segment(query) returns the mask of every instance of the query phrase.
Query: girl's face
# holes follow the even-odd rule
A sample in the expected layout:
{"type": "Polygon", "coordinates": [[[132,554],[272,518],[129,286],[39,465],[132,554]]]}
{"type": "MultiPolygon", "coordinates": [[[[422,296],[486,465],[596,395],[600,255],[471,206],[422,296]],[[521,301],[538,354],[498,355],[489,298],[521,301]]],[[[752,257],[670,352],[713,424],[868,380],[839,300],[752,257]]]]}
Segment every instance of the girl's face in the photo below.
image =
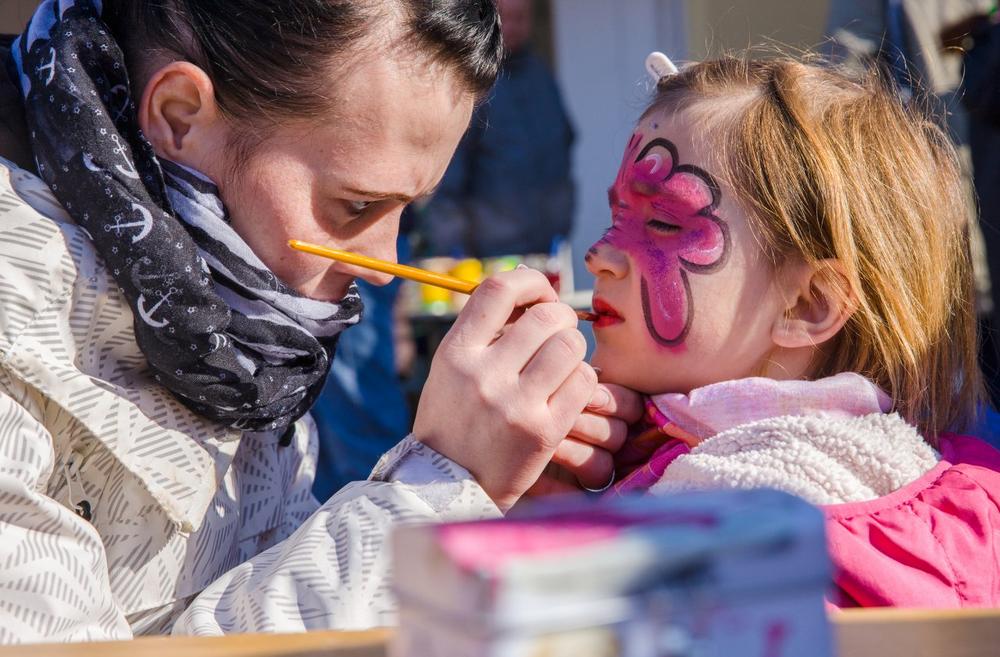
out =
{"type": "Polygon", "coordinates": [[[592,246],[586,257],[588,269],[595,275],[594,310],[600,317],[594,324],[597,345],[592,364],[601,369],[601,380],[627,386],[644,393],[687,392],[694,388],[720,381],[757,375],[785,378],[768,365],[768,355],[776,347],[771,338],[773,323],[784,314],[786,303],[776,284],[773,268],[756,243],[746,217],[726,182],[716,177],[716,151],[707,135],[698,129],[697,116],[690,110],[675,114],[654,113],[640,121],[626,148],[621,167],[609,193],[612,224],[603,237],[592,246]]]}
{"type": "Polygon", "coordinates": [[[356,276],[381,286],[392,277],[295,251],[286,246],[289,239],[299,239],[395,262],[400,215],[407,204],[430,194],[440,180],[470,120],[474,99],[459,79],[441,65],[418,66],[386,55],[362,59],[345,73],[331,76],[330,85],[340,100],[329,116],[279,126],[247,160],[235,161],[235,151],[227,148],[233,133],[219,131],[216,148],[202,149],[204,154],[190,163],[217,182],[234,228],[263,262],[283,281],[301,293],[317,299],[336,299],[341,297],[356,276]]]}

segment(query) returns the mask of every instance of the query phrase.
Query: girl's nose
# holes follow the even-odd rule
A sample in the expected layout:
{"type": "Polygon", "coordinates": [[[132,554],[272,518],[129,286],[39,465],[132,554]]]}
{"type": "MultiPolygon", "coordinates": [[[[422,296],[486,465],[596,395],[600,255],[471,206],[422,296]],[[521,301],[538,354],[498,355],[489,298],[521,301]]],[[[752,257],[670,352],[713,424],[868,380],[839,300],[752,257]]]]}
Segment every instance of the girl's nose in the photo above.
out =
{"type": "Polygon", "coordinates": [[[629,265],[628,258],[624,253],[607,242],[600,240],[590,247],[585,257],[585,261],[587,268],[595,277],[608,276],[619,279],[627,276],[629,265]]]}

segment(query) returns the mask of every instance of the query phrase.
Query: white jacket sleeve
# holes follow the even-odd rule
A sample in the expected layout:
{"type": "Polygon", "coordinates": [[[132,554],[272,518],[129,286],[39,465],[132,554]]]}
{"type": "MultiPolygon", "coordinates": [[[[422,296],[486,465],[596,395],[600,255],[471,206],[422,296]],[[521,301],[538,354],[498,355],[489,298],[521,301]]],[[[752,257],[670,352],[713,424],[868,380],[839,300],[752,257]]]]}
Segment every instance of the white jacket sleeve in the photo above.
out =
{"type": "Polygon", "coordinates": [[[502,513],[467,471],[409,436],[381,459],[368,481],[351,483],[332,497],[288,539],[228,572],[199,595],[174,626],[174,634],[211,635],[252,632],[292,632],[325,629],[362,629],[396,624],[396,603],[390,589],[389,535],[393,527],[401,523],[436,522],[497,517],[502,513]]]}
{"type": "Polygon", "coordinates": [[[22,405],[0,391],[0,565],[0,643],[126,639],[133,637],[128,624],[112,597],[104,546],[96,530],[80,516],[43,493],[52,474],[54,455],[51,435],[22,405]]]}

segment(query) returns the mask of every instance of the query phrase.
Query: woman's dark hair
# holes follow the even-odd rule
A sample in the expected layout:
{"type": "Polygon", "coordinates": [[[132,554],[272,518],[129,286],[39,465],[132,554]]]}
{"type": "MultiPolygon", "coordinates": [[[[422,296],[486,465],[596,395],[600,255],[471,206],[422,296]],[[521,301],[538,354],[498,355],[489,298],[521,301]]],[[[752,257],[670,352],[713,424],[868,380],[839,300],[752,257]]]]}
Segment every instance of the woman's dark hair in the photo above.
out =
{"type": "Polygon", "coordinates": [[[323,65],[349,53],[353,46],[371,47],[383,32],[394,41],[386,47],[402,48],[454,68],[470,90],[480,96],[492,86],[498,74],[503,52],[495,0],[104,0],[104,17],[124,50],[134,78],[138,74],[140,62],[157,51],[195,63],[211,77],[221,111],[234,118],[255,121],[277,121],[283,118],[317,115],[329,110],[331,92],[323,65]],[[381,22],[395,23],[391,29],[381,29],[381,22]]]}

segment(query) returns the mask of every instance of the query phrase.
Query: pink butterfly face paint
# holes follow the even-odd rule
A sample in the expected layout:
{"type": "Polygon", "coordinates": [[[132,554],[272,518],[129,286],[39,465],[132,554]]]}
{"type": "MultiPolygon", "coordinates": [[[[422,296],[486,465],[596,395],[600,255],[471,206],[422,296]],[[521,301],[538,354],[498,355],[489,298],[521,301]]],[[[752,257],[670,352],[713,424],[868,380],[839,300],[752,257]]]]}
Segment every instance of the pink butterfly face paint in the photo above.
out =
{"type": "Polygon", "coordinates": [[[643,136],[637,133],[631,138],[616,180],[609,193],[613,224],[600,241],[628,254],[640,278],[641,305],[648,333],[657,344],[672,347],[682,344],[691,326],[695,310],[688,274],[709,274],[725,266],[730,250],[728,225],[715,214],[721,199],[719,186],[710,174],[696,166],[680,163],[676,146],[667,139],[657,138],[642,146],[643,136]]]}

